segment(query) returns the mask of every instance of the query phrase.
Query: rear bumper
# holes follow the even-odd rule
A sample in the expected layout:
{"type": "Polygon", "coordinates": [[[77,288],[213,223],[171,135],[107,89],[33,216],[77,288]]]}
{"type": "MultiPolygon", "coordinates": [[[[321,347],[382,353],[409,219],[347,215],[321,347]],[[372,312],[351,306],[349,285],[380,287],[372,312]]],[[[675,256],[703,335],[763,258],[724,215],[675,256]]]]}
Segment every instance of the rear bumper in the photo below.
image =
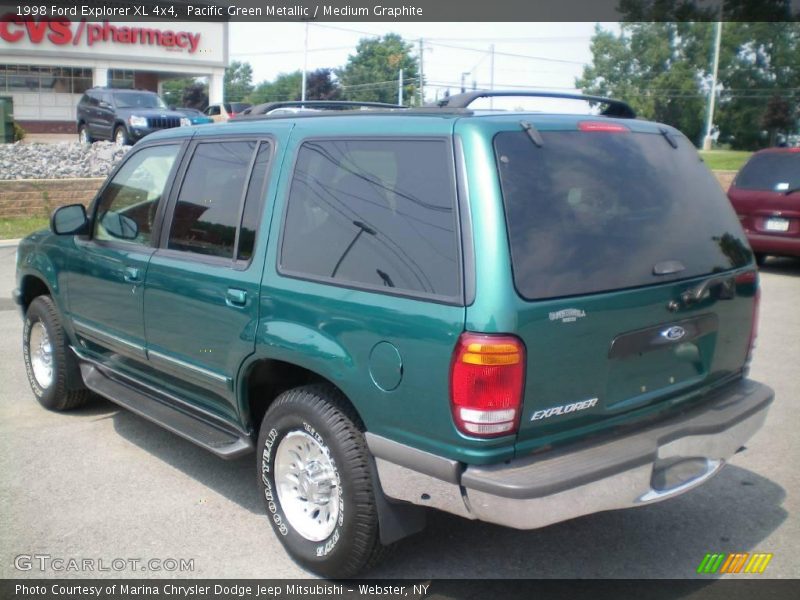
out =
{"type": "Polygon", "coordinates": [[[467,466],[369,434],[366,439],[375,458],[382,487],[387,497],[436,508],[459,515],[520,529],[532,529],[592,513],[653,503],[679,495],[701,484],[717,473],[725,463],[762,426],[774,394],[769,387],[750,380],[742,380],[717,391],[697,409],[644,428],[609,439],[579,444],[491,466],[467,466]]]}
{"type": "Polygon", "coordinates": [[[761,234],[747,232],[747,236],[748,240],[754,252],[758,253],[779,255],[780,256],[795,256],[800,257],[800,237],[793,237],[777,235],[761,234]]]}

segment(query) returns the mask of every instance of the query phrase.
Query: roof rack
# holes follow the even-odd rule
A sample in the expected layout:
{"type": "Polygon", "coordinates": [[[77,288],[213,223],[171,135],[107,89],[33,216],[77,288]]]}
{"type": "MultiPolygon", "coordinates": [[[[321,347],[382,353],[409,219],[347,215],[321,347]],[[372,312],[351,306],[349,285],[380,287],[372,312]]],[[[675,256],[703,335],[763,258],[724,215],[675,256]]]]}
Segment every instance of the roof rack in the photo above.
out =
{"type": "Polygon", "coordinates": [[[305,101],[279,101],[260,104],[247,109],[239,116],[234,119],[238,120],[270,117],[269,113],[280,108],[298,108],[331,110],[338,111],[357,108],[362,108],[381,109],[385,110],[390,109],[394,110],[399,109],[407,110],[409,108],[402,105],[377,102],[355,101],[321,100],[309,100],[305,101]]]}
{"type": "Polygon", "coordinates": [[[604,116],[631,119],[636,117],[635,111],[626,103],[622,101],[604,97],[596,96],[555,92],[521,91],[506,91],[476,90],[447,97],[439,101],[435,106],[442,108],[467,108],[471,103],[480,98],[495,97],[528,97],[551,98],[577,100],[608,105],[600,114],[604,116]]]}

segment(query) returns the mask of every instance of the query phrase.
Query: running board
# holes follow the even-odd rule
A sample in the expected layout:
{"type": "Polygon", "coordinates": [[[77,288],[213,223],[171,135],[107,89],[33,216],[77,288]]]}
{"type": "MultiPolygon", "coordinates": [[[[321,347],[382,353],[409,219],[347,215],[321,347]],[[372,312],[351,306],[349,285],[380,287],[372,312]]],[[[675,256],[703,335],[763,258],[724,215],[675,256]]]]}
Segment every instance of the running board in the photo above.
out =
{"type": "Polygon", "coordinates": [[[80,367],[84,384],[92,391],[190,441],[224,459],[234,459],[254,451],[254,446],[250,437],[227,430],[172,406],[106,375],[96,365],[81,360],[80,367]]]}

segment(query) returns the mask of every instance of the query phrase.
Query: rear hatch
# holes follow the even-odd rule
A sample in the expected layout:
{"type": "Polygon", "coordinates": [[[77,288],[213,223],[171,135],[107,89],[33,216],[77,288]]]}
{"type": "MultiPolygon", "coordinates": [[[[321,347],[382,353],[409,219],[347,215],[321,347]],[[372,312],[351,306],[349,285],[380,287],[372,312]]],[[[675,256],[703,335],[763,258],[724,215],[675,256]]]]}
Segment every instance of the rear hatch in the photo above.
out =
{"type": "Polygon", "coordinates": [[[738,174],[728,193],[730,199],[746,231],[758,234],[791,237],[800,237],[800,149],[787,149],[766,151],[755,154],[741,170],[738,174]]]}
{"type": "Polygon", "coordinates": [[[748,244],[736,217],[718,182],[703,164],[691,143],[678,132],[648,123],[599,120],[573,124],[569,130],[529,130],[527,123],[516,130],[498,132],[493,140],[502,191],[517,295],[518,334],[527,348],[526,381],[517,449],[520,453],[631,422],[679,404],[690,405],[706,389],[740,374],[748,355],[757,283],[748,244]]]}

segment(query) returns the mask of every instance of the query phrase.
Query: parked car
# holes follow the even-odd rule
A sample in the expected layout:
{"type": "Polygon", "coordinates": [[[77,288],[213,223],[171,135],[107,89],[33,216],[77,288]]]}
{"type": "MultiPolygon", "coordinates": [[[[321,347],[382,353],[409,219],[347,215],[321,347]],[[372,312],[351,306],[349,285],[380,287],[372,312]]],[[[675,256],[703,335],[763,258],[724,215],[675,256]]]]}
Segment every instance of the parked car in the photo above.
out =
{"type": "Polygon", "coordinates": [[[751,250],[731,206],[688,139],[671,127],[641,120],[622,101],[580,97],[607,107],[598,116],[470,111],[469,104],[480,96],[534,93],[475,92],[448,98],[445,106],[417,110],[266,116],[223,128],[172,129],[152,135],[126,155],[87,211],[79,204],[57,209],[49,232],[34,233],[19,244],[15,296],[24,317],[23,352],[27,376],[37,401],[53,411],[77,408],[96,392],[226,459],[255,452],[255,472],[269,522],[288,553],[309,570],[331,577],[349,577],[375,563],[388,545],[423,528],[427,508],[524,530],[600,511],[645,505],[678,496],[713,477],[762,425],[773,397],[771,388],[746,378],[758,320],[758,277],[751,250]]]}
{"type": "Polygon", "coordinates": [[[96,140],[113,140],[119,145],[132,144],[149,134],[159,130],[191,125],[190,121],[180,112],[169,110],[161,98],[153,92],[137,90],[106,88],[91,88],[84,93],[77,107],[77,127],[79,139],[82,143],[90,143],[96,140]]]}
{"type": "Polygon", "coordinates": [[[177,108],[175,110],[181,113],[189,119],[191,124],[192,125],[209,124],[214,123],[213,119],[205,115],[197,109],[185,107],[177,108]]]}
{"type": "Polygon", "coordinates": [[[759,265],[763,264],[768,255],[800,257],[800,148],[786,148],[768,148],[755,153],[741,169],[728,189],[728,196],[743,226],[759,265]]]}
{"type": "Polygon", "coordinates": [[[231,102],[229,103],[219,103],[209,105],[204,112],[205,115],[213,119],[214,122],[224,122],[234,117],[243,111],[251,107],[250,103],[236,102],[231,102]]]}

